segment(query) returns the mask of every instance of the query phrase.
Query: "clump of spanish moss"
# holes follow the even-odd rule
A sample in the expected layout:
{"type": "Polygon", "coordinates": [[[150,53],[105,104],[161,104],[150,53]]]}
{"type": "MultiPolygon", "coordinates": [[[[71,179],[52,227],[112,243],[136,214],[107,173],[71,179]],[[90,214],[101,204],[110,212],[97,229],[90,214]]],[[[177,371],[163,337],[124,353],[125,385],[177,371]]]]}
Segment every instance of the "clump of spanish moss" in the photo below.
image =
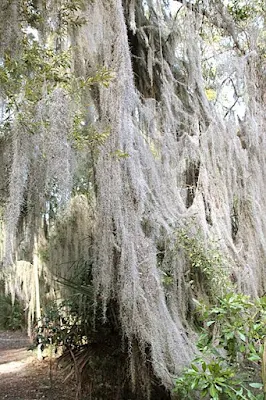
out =
{"type": "MultiPolygon", "coordinates": [[[[208,243],[216,242],[219,254],[230,263],[220,274],[240,291],[256,296],[265,292],[266,219],[265,188],[266,161],[265,156],[265,96],[261,84],[259,43],[261,39],[259,25],[247,20],[245,28],[250,40],[242,44],[241,25],[235,23],[234,14],[220,3],[203,1],[200,10],[182,1],[174,19],[170,9],[156,0],[145,2],[138,0],[98,0],[84,5],[74,11],[84,22],[75,25],[71,18],[68,34],[73,46],[73,74],[84,83],[100,67],[112,72],[112,79],[104,86],[98,82],[81,97],[83,118],[79,128],[84,133],[89,125],[95,130],[109,132],[97,147],[83,146],[81,158],[71,142],[73,111],[77,106],[63,90],[57,88],[37,103],[34,122],[38,125],[32,136],[16,117],[12,125],[13,155],[10,175],[9,198],[6,208],[6,256],[8,263],[16,252],[19,260],[22,247],[18,240],[21,232],[29,255],[33,249],[33,238],[43,227],[43,220],[53,211],[46,237],[48,243],[47,264],[67,279],[73,279],[73,270],[68,270],[67,265],[79,258],[90,260],[95,307],[101,307],[103,323],[108,321],[108,312],[111,302],[116,301],[115,310],[130,358],[130,370],[133,387],[137,384],[139,359],[148,360],[157,379],[166,388],[172,388],[174,376],[192,359],[195,348],[195,335],[188,319],[191,314],[191,296],[196,294],[188,275],[188,259],[184,255],[178,234],[189,224],[192,237],[201,231],[202,248],[208,255],[208,243]],[[84,161],[90,168],[81,179],[93,200],[89,206],[86,196],[70,198],[71,190],[78,192],[79,188],[74,188],[75,166],[84,161]],[[212,34],[221,36],[219,47],[212,43],[212,34]],[[27,211],[23,217],[24,204],[27,211]]],[[[204,287],[206,275],[197,285],[207,297],[209,288],[204,287]]],[[[149,388],[151,377],[142,384],[149,388]]]]}

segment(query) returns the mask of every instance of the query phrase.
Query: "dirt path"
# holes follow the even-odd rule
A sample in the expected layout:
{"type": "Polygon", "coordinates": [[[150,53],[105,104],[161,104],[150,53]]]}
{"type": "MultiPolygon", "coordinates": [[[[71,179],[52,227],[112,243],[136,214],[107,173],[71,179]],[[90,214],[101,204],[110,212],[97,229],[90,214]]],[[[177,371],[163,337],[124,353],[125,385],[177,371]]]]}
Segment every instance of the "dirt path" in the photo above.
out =
{"type": "Polygon", "coordinates": [[[45,361],[39,362],[36,358],[33,353],[27,350],[30,344],[29,339],[24,335],[20,333],[6,332],[0,332],[0,400],[4,399],[9,400],[35,400],[39,399],[62,400],[75,400],[75,384],[64,383],[63,373],[52,364],[52,381],[50,371],[50,361],[45,361]]]}

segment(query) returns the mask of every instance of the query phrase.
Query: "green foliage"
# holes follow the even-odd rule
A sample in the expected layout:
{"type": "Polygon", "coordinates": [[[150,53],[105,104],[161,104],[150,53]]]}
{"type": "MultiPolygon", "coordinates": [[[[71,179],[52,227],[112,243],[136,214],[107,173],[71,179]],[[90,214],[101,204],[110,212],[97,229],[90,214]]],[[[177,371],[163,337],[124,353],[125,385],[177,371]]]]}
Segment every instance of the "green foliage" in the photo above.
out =
{"type": "Polygon", "coordinates": [[[111,154],[113,158],[115,158],[117,160],[125,159],[129,157],[130,155],[127,153],[119,149],[117,150],[111,154]]]}
{"type": "Polygon", "coordinates": [[[234,0],[230,2],[227,7],[229,12],[233,17],[236,22],[246,21],[252,14],[254,11],[254,7],[249,4],[244,4],[244,2],[240,2],[239,0],[234,0]]]}
{"type": "Polygon", "coordinates": [[[63,0],[60,9],[60,16],[59,14],[60,22],[60,26],[57,33],[61,35],[62,35],[66,32],[66,28],[71,27],[79,27],[85,24],[86,23],[86,19],[85,18],[80,16],[78,12],[83,8],[84,2],[83,0],[63,0]]]}
{"type": "MultiPolygon", "coordinates": [[[[26,127],[29,132],[33,133],[40,128],[40,123],[34,122],[35,107],[38,102],[48,96],[56,88],[61,87],[69,94],[77,108],[81,109],[82,97],[93,85],[98,84],[108,87],[113,77],[112,71],[104,67],[97,70],[93,76],[85,77],[76,77],[71,70],[72,56],[73,56],[71,48],[64,51],[55,47],[52,38],[52,31],[50,31],[45,42],[38,40],[30,33],[22,33],[19,56],[15,57],[6,51],[0,64],[0,94],[5,103],[5,112],[6,116],[2,122],[0,127],[3,133],[9,130],[15,114],[21,124],[26,127]]],[[[82,7],[83,1],[62,0],[60,11],[60,27],[68,26],[70,20],[75,25],[79,25],[80,23],[77,13],[82,7]]],[[[34,2],[25,0],[22,4],[22,14],[29,25],[32,18],[40,29],[38,23],[44,20],[34,2]]],[[[96,141],[102,141],[102,134],[98,134],[101,138],[97,137],[96,141]]],[[[49,121],[42,121],[42,124],[49,126],[49,121]]],[[[74,130],[78,127],[74,120],[74,130]]],[[[78,132],[74,132],[75,140],[78,132]]]]}
{"type": "Polygon", "coordinates": [[[218,246],[216,246],[214,242],[210,243],[206,246],[199,232],[195,235],[190,234],[185,228],[177,232],[177,244],[178,248],[182,249],[185,255],[190,268],[189,273],[189,281],[193,288],[198,285],[200,280],[204,281],[204,285],[208,291],[208,295],[215,298],[217,295],[221,295],[226,292],[230,286],[230,282],[228,282],[228,272],[226,266],[225,261],[220,252],[218,246]]]}
{"type": "Polygon", "coordinates": [[[231,399],[244,399],[243,392],[244,394],[244,389],[241,385],[240,381],[236,380],[235,371],[221,360],[211,360],[210,362],[206,362],[202,359],[196,359],[191,365],[191,367],[186,369],[181,377],[176,380],[174,392],[176,392],[184,399],[195,399],[196,392],[198,392],[202,398],[207,398],[215,400],[218,400],[222,398],[231,399]]]}
{"type": "Polygon", "coordinates": [[[81,322],[81,320],[75,299],[61,301],[59,304],[55,302],[48,307],[41,321],[41,325],[38,329],[36,338],[37,342],[42,344],[42,351],[46,347],[52,345],[56,350],[60,347],[67,348],[81,345],[85,343],[87,339],[84,332],[81,322]]]}
{"type": "MultiPolygon", "coordinates": [[[[67,87],[70,83],[71,78],[70,69],[70,52],[56,52],[55,50],[47,48],[35,40],[32,41],[26,34],[22,41],[21,53],[19,58],[13,58],[7,53],[5,53],[2,65],[0,65],[0,81],[1,93],[5,101],[5,109],[6,117],[4,121],[4,127],[12,121],[14,112],[18,113],[18,117],[25,121],[25,124],[32,119],[32,113],[37,102],[41,100],[43,96],[49,94],[58,86],[67,87]]],[[[33,132],[35,126],[31,126],[33,132]]]]}
{"type": "Polygon", "coordinates": [[[23,46],[20,59],[11,58],[6,52],[4,59],[3,65],[1,68],[1,84],[3,84],[6,91],[7,96],[10,96],[11,91],[15,93],[24,88],[26,99],[29,101],[36,101],[36,95],[32,96],[32,91],[36,92],[36,88],[33,84],[46,82],[48,86],[47,90],[50,91],[59,82],[67,82],[70,77],[69,71],[70,65],[70,57],[69,52],[57,52],[53,49],[50,49],[43,46],[35,40],[31,41],[26,34],[22,42],[23,46]]]}
{"type": "Polygon", "coordinates": [[[253,20],[253,21],[261,17],[266,10],[266,4],[264,0],[251,0],[253,1],[247,0],[232,0],[228,2],[227,9],[233,18],[235,22],[239,24],[240,26],[242,22],[245,22],[249,20],[253,20]]]}
{"type": "Polygon", "coordinates": [[[32,0],[22,0],[20,3],[20,10],[24,23],[26,23],[33,27],[34,27],[38,26],[42,21],[43,23],[43,15],[42,17],[41,11],[37,6],[36,1],[32,0]]]}
{"type": "Polygon", "coordinates": [[[104,67],[98,69],[94,75],[86,78],[82,77],[77,78],[73,77],[68,89],[71,96],[72,96],[78,110],[75,114],[73,121],[73,127],[70,139],[74,139],[74,147],[79,150],[80,150],[87,146],[92,150],[96,150],[105,143],[110,134],[108,127],[104,130],[100,132],[90,123],[87,120],[87,112],[82,105],[83,101],[83,94],[86,98],[86,93],[92,86],[97,84],[102,85],[107,88],[114,77],[111,71],[104,67]]]}
{"type": "Polygon", "coordinates": [[[218,300],[217,306],[211,307],[201,306],[201,315],[207,329],[204,334],[207,343],[215,343],[215,347],[221,347],[226,350],[228,359],[232,363],[236,363],[243,360],[248,360],[255,363],[260,361],[262,357],[264,340],[266,333],[266,305],[265,298],[261,298],[260,301],[252,302],[249,297],[242,294],[229,293],[218,300]]]}
{"type": "Polygon", "coordinates": [[[9,330],[19,330],[25,328],[25,317],[22,305],[16,298],[13,303],[10,295],[0,294],[0,329],[9,330]]]}
{"type": "Polygon", "coordinates": [[[55,278],[58,283],[64,287],[65,291],[65,299],[51,302],[44,308],[42,318],[39,325],[36,338],[38,343],[41,343],[43,348],[52,345],[55,349],[62,348],[75,348],[87,343],[88,333],[93,330],[93,298],[91,268],[91,264],[87,261],[81,259],[69,265],[69,269],[73,268],[76,276],[71,279],[60,277],[55,278]]]}
{"type": "Polygon", "coordinates": [[[164,271],[162,271],[162,281],[163,285],[167,288],[167,287],[172,286],[173,282],[174,284],[174,280],[173,278],[169,272],[168,273],[164,271]]]}
{"type": "Polygon", "coordinates": [[[90,149],[97,148],[105,143],[110,134],[108,130],[102,132],[98,132],[93,125],[85,123],[85,116],[80,113],[76,113],[73,123],[73,127],[72,136],[74,140],[74,144],[77,149],[82,149],[86,146],[90,146],[90,149]]]}
{"type": "MultiPolygon", "coordinates": [[[[196,398],[196,393],[200,392],[202,397],[208,399],[263,399],[262,391],[263,382],[257,382],[263,359],[264,343],[266,335],[266,301],[265,297],[253,302],[249,297],[242,294],[229,293],[218,299],[216,306],[206,306],[205,304],[197,303],[204,327],[198,341],[198,346],[204,357],[196,359],[192,364],[176,381],[175,391],[179,393],[181,398],[196,398]]],[[[261,377],[265,382],[265,376],[261,377]]]]}
{"type": "Polygon", "coordinates": [[[262,393],[258,393],[254,395],[248,386],[254,389],[262,389],[262,383],[253,382],[246,386],[240,377],[237,377],[237,371],[226,363],[223,359],[219,359],[208,361],[198,358],[192,363],[190,368],[185,369],[183,375],[175,381],[175,387],[174,392],[178,393],[181,399],[197,399],[199,394],[201,398],[216,400],[225,400],[229,399],[236,400],[256,400],[263,399],[262,393]]]}
{"type": "MultiPolygon", "coordinates": [[[[58,8],[57,13],[58,25],[57,23],[56,31],[57,35],[66,35],[68,27],[80,27],[87,21],[78,14],[82,9],[84,5],[84,0],[61,0],[55,3],[57,8],[58,8]]],[[[24,23],[34,28],[38,28],[41,24],[45,23],[48,24],[50,20],[47,20],[47,5],[49,9],[49,3],[42,7],[39,7],[37,2],[34,0],[22,0],[20,6],[20,12],[24,23]]]]}
{"type": "Polygon", "coordinates": [[[95,84],[100,84],[107,88],[110,84],[114,77],[113,72],[108,69],[104,67],[103,68],[99,68],[94,75],[86,78],[82,77],[77,78],[78,85],[79,89],[86,89],[91,86],[95,84]]]}

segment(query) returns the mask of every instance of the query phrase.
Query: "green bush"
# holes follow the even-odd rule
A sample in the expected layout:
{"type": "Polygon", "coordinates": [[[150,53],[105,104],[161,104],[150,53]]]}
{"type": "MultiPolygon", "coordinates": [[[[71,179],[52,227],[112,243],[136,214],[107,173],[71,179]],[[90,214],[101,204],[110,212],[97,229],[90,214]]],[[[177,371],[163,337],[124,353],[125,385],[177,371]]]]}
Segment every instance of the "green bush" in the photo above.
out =
{"type": "Polygon", "coordinates": [[[7,330],[22,330],[25,326],[25,318],[22,304],[16,298],[13,304],[10,295],[0,294],[0,329],[7,330]]]}
{"type": "Polygon", "coordinates": [[[219,299],[214,307],[197,302],[198,312],[202,320],[203,328],[197,344],[203,357],[194,360],[190,367],[185,369],[182,375],[176,379],[174,391],[178,393],[180,399],[195,399],[199,397],[206,399],[221,400],[231,399],[254,400],[265,399],[265,394],[261,393],[266,381],[264,369],[265,362],[266,318],[266,297],[253,302],[249,297],[242,294],[229,293],[219,299]]]}
{"type": "Polygon", "coordinates": [[[60,302],[60,304],[53,303],[46,311],[41,320],[41,325],[37,329],[37,342],[41,344],[43,348],[52,344],[56,350],[60,347],[64,349],[77,347],[85,343],[87,338],[86,338],[84,326],[84,322],[79,315],[79,311],[77,305],[73,299],[60,302]]]}

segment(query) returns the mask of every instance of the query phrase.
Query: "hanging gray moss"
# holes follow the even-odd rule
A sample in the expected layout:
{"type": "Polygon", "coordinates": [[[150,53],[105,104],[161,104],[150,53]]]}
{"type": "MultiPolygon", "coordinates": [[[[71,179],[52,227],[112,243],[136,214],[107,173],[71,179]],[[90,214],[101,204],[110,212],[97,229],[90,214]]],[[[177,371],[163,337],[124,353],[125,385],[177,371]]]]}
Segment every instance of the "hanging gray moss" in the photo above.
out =
{"type": "MultiPolygon", "coordinates": [[[[174,377],[193,356],[195,339],[192,327],[187,320],[191,312],[191,297],[197,294],[187,274],[189,263],[178,240],[178,233],[189,225],[189,232],[192,237],[200,230],[203,251],[210,243],[217,242],[219,252],[228,263],[221,276],[231,282],[233,273],[236,289],[255,296],[265,293],[265,188],[265,88],[261,54],[257,47],[261,39],[260,26],[250,20],[243,28],[234,21],[234,15],[218,2],[203,2],[201,10],[196,10],[185,3],[174,19],[167,7],[157,1],[127,0],[99,0],[81,5],[73,14],[83,21],[76,25],[68,21],[66,35],[73,44],[72,72],[77,78],[86,80],[101,68],[111,72],[111,78],[105,86],[97,83],[81,96],[81,105],[74,104],[73,99],[61,88],[56,88],[36,103],[34,118],[38,125],[31,136],[15,117],[11,131],[13,146],[8,200],[6,206],[6,263],[21,256],[17,232],[18,226],[23,226],[22,233],[29,232],[26,242],[41,227],[40,216],[49,212],[45,208],[53,193],[57,203],[49,229],[50,239],[49,268],[82,257],[91,259],[95,303],[100,303],[105,321],[109,303],[115,299],[121,330],[128,345],[133,385],[139,359],[133,349],[135,342],[144,357],[147,345],[153,372],[164,387],[171,389],[174,377]],[[83,115],[81,126],[93,126],[94,130],[108,133],[93,152],[88,139],[80,152],[75,148],[72,134],[75,109],[81,107],[83,115]],[[85,197],[70,199],[75,175],[89,159],[90,171],[82,177],[95,199],[90,212],[85,197]],[[225,97],[233,92],[233,97],[239,95],[243,117],[236,118],[234,106],[225,97]],[[246,51],[240,30],[244,28],[250,38],[250,48],[246,51]],[[219,46],[211,43],[212,28],[221,37],[219,46]],[[202,57],[214,59],[211,68],[202,57]],[[22,216],[23,204],[27,205],[26,219],[22,216]],[[83,241],[89,233],[93,237],[89,242],[83,241]],[[60,222],[67,230],[60,233],[60,222]],[[224,80],[232,83],[223,89],[224,80]],[[170,275],[167,286],[164,274],[170,275]]],[[[47,4],[46,13],[52,29],[59,24],[57,8],[47,4]]],[[[206,297],[208,293],[201,273],[202,279],[197,286],[206,297]]],[[[62,268],[62,275],[67,276],[67,270],[62,268]]]]}

